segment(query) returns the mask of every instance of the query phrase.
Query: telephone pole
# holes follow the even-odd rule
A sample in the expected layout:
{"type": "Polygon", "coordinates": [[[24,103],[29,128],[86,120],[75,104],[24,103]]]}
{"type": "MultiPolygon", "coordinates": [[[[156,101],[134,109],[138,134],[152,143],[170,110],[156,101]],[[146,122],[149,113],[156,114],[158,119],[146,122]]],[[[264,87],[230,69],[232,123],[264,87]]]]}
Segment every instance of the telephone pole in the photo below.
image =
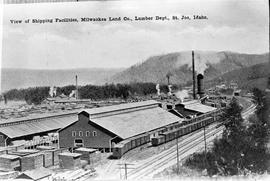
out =
{"type": "Polygon", "coordinates": [[[177,156],[177,175],[179,175],[179,156],[178,143],[178,139],[177,137],[176,142],[177,156]]]}
{"type": "MultiPolygon", "coordinates": [[[[118,164],[120,167],[119,166],[120,172],[121,173],[121,169],[124,169],[125,173],[124,178],[126,181],[128,177],[127,176],[127,170],[130,169],[135,169],[133,168],[129,168],[128,165],[133,165],[135,164],[124,163],[122,164],[118,164]]],[[[120,180],[121,178],[121,174],[120,175],[120,180]]]]}
{"type": "Polygon", "coordinates": [[[206,153],[207,149],[206,140],[206,135],[205,130],[206,126],[204,126],[204,135],[205,149],[205,154],[204,152],[205,158],[205,167],[207,167],[207,160],[206,153]]]}

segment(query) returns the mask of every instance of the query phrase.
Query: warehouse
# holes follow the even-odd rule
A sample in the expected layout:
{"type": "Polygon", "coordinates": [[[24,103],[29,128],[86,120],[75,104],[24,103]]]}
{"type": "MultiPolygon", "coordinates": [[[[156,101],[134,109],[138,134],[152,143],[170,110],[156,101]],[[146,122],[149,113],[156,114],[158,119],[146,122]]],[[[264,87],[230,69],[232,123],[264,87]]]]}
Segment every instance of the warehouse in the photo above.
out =
{"type": "Polygon", "coordinates": [[[51,132],[55,132],[60,129],[76,121],[77,117],[77,110],[76,112],[71,112],[59,114],[45,114],[41,116],[31,116],[4,121],[1,121],[0,126],[0,146],[6,146],[10,145],[12,141],[19,140],[31,140],[34,136],[38,135],[41,136],[46,135],[51,132]]]}
{"type": "Polygon", "coordinates": [[[123,104],[111,106],[90,109],[82,111],[78,114],[78,121],[75,122],[64,128],[59,131],[59,146],[62,148],[71,148],[83,146],[83,147],[110,150],[114,144],[126,139],[128,139],[146,133],[154,136],[161,129],[165,126],[184,120],[159,107],[159,103],[152,100],[149,101],[144,101],[140,102],[123,104]]]}

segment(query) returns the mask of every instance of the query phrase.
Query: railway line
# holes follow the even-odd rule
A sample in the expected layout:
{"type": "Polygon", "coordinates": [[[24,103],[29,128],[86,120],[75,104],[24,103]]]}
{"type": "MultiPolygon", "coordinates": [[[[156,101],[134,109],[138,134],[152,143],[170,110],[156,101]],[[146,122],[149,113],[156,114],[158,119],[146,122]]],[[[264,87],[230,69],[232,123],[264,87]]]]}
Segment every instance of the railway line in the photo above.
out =
{"type": "MultiPolygon", "coordinates": [[[[130,179],[135,179],[148,177],[150,178],[155,174],[170,166],[174,165],[176,161],[176,146],[173,146],[173,147],[165,151],[161,153],[163,154],[158,155],[147,162],[147,161],[142,164],[135,169],[130,171],[128,174],[130,179]]],[[[180,142],[179,149],[178,149],[180,157],[180,160],[183,159],[190,154],[190,151],[193,150],[195,151],[199,149],[199,145],[203,145],[204,138],[202,137],[203,133],[199,133],[189,139],[187,139],[183,142],[180,142]]],[[[209,127],[206,131],[206,139],[214,140],[215,135],[222,133],[223,127],[216,128],[216,124],[213,124],[209,126],[209,127]]],[[[245,110],[242,114],[243,118],[245,119],[256,110],[256,105],[253,104],[245,110]]]]}
{"type": "MultiPolygon", "coordinates": [[[[129,178],[134,179],[142,178],[147,176],[155,174],[163,166],[170,164],[171,161],[176,160],[176,146],[174,146],[170,148],[170,149],[163,152],[150,160],[145,162],[137,167],[133,170],[132,170],[128,173],[129,177],[129,178]]],[[[192,149],[198,147],[198,145],[202,144],[204,140],[203,133],[203,132],[200,133],[195,135],[195,136],[188,139],[183,142],[180,142],[178,152],[179,150],[179,155],[181,155],[181,157],[192,149]]],[[[206,139],[208,139],[215,136],[216,134],[220,133],[223,129],[223,127],[221,127],[217,129],[216,130],[214,124],[212,127],[207,129],[206,132],[206,139]]]]}

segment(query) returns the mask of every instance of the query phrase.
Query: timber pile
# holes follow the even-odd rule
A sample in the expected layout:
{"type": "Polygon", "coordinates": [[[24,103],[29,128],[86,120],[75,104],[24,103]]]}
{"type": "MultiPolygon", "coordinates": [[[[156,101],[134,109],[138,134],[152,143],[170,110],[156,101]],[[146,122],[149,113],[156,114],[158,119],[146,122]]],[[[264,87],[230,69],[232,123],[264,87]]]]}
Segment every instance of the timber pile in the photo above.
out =
{"type": "Polygon", "coordinates": [[[3,154],[5,155],[0,155],[0,170],[3,171],[11,171],[18,170],[20,166],[20,157],[15,155],[11,155],[3,154]]]}
{"type": "Polygon", "coordinates": [[[43,166],[44,161],[43,158],[43,153],[34,153],[36,154],[32,154],[22,157],[21,160],[21,171],[30,170],[40,168],[44,167],[43,166]]]}
{"type": "MultiPolygon", "coordinates": [[[[44,160],[43,166],[45,167],[49,167],[53,165],[54,165],[54,152],[56,151],[54,147],[48,146],[38,146],[37,149],[42,151],[40,152],[43,153],[43,162],[44,160]]],[[[58,157],[58,156],[59,155],[55,156],[58,157]]]]}
{"type": "Polygon", "coordinates": [[[60,153],[59,156],[59,162],[60,168],[65,169],[73,169],[81,167],[81,162],[80,158],[81,154],[75,153],[70,153],[66,152],[64,153],[60,153]]]}
{"type": "Polygon", "coordinates": [[[76,148],[75,153],[77,153],[81,154],[81,160],[83,160],[87,161],[88,164],[92,164],[92,160],[91,157],[93,157],[95,152],[98,150],[96,149],[86,148],[82,148],[82,147],[77,149],[76,148]]]}

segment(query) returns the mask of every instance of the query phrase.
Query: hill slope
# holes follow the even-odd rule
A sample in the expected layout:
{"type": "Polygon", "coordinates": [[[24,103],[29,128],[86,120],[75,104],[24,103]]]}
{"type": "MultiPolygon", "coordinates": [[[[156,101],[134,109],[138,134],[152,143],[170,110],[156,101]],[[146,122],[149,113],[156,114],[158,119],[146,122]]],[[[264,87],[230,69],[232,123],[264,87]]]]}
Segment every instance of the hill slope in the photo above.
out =
{"type": "MultiPolygon", "coordinates": [[[[113,76],[111,80],[113,82],[121,83],[138,82],[147,82],[162,83],[166,83],[166,74],[171,71],[172,75],[170,81],[175,84],[181,84],[185,83],[190,82],[192,77],[191,66],[191,51],[188,52],[184,52],[174,53],[163,55],[151,57],[142,63],[133,66],[113,76]]],[[[260,55],[246,54],[242,54],[230,52],[211,52],[195,51],[195,67],[196,71],[200,73],[204,73],[207,80],[210,80],[227,72],[237,69],[252,66],[257,64],[264,63],[269,61],[269,53],[260,55]]]]}
{"type": "Polygon", "coordinates": [[[232,81],[236,82],[241,89],[251,89],[254,87],[256,87],[264,90],[265,89],[270,86],[270,63],[266,62],[268,63],[263,63],[239,69],[234,70],[224,74],[212,80],[207,82],[205,86],[210,87],[219,83],[224,82],[228,82],[232,81]]]}

